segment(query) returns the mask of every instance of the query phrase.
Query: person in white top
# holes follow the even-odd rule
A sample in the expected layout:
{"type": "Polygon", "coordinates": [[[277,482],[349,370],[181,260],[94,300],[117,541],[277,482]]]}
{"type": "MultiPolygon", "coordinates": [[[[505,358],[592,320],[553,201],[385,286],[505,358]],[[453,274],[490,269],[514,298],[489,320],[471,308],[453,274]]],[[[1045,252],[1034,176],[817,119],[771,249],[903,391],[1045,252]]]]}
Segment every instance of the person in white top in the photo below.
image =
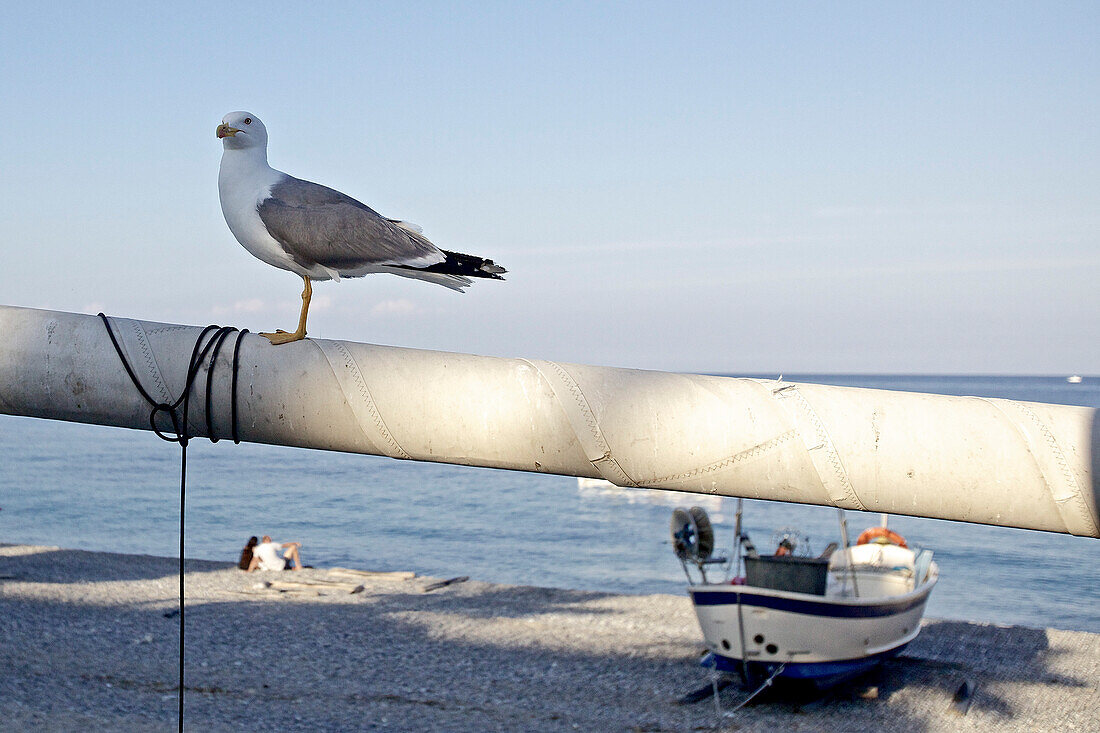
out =
{"type": "Polygon", "coordinates": [[[278,571],[287,570],[299,571],[303,568],[299,553],[300,543],[296,542],[274,543],[269,535],[264,535],[261,543],[254,548],[252,559],[246,572],[251,572],[257,569],[278,571]],[[280,557],[279,553],[280,549],[284,551],[280,557]]]}

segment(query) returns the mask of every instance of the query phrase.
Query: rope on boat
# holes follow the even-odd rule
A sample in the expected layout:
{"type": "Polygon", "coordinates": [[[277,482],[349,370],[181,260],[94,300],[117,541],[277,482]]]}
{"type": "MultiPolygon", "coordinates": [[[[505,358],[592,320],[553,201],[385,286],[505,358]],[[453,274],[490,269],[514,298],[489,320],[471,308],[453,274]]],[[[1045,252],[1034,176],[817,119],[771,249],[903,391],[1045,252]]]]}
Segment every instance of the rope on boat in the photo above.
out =
{"type": "Polygon", "coordinates": [[[179,556],[179,598],[178,713],[177,730],[182,733],[184,724],[184,546],[187,446],[191,436],[188,429],[188,416],[193,385],[198,374],[209,356],[205,392],[205,419],[208,438],[213,442],[219,441],[214,432],[212,414],[212,374],[218,354],[229,335],[237,331],[232,360],[231,405],[231,437],[235,444],[239,444],[237,394],[240,346],[243,335],[249,331],[231,327],[207,326],[200,333],[193,348],[182,394],[171,403],[156,401],[142,385],[125,355],[113,331],[109,318],[102,311],[98,315],[102,320],[117,354],[136,389],[152,408],[149,418],[152,431],[163,440],[181,445],[179,556]],[[168,414],[174,435],[162,432],[156,425],[157,414],[162,412],[168,414]],[[214,332],[204,345],[203,340],[210,332],[214,332]]]}

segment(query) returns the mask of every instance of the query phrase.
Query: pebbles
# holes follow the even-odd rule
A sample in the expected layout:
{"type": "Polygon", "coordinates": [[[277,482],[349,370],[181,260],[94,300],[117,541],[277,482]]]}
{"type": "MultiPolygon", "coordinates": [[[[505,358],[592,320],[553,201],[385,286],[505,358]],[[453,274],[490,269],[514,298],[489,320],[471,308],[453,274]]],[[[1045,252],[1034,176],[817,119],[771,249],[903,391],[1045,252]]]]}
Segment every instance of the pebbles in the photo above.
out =
{"type": "MultiPolygon", "coordinates": [[[[702,640],[687,597],[622,595],[492,584],[471,580],[424,593],[423,588],[442,579],[349,572],[334,578],[323,570],[245,575],[230,563],[187,561],[186,721],[195,730],[227,731],[255,727],[279,730],[618,731],[683,731],[712,728],[717,721],[711,700],[681,707],[674,700],[707,681],[697,664],[702,640]],[[307,586],[284,594],[261,584],[279,581],[307,586]]],[[[176,721],[178,619],[164,616],[177,608],[177,559],[0,545],[0,585],[0,717],[5,729],[169,730],[176,721]]],[[[1100,714],[1100,634],[934,621],[901,659],[887,665],[876,699],[844,695],[803,712],[789,702],[774,701],[748,707],[725,723],[741,730],[879,728],[983,729],[1088,728],[1100,714]],[[951,711],[952,696],[964,679],[976,683],[971,708],[964,718],[951,711]]],[[[744,694],[733,684],[722,697],[729,708],[744,694]]]]}

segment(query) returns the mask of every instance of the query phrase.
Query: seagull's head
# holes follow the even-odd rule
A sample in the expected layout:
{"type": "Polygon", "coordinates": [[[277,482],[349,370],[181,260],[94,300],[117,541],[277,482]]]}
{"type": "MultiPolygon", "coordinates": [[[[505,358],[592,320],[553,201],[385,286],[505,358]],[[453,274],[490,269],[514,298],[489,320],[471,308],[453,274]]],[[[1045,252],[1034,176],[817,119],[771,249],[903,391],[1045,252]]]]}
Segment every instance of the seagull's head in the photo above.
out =
{"type": "Polygon", "coordinates": [[[224,148],[229,149],[259,148],[265,150],[268,140],[267,130],[261,120],[253,114],[245,111],[237,111],[225,114],[216,130],[217,137],[222,140],[224,148]]]}

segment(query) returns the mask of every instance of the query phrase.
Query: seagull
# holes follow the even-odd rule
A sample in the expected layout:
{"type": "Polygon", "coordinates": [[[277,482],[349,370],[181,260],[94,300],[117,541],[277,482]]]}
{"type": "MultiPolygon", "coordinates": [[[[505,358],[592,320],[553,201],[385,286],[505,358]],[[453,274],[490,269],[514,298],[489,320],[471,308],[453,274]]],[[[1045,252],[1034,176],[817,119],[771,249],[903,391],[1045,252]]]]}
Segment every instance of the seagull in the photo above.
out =
{"type": "Polygon", "coordinates": [[[472,283],[471,278],[501,279],[506,270],[488,259],[439,249],[423,235],[421,228],[408,222],[386,218],[359,201],[330,188],[290,176],[269,166],[267,158],[268,134],[263,122],[251,112],[237,111],[225,115],[215,131],[223,146],[219,177],[219,193],[222,212],[232,234],[248,252],[265,263],[298,274],[305,282],[298,328],[293,332],[262,333],[274,346],[304,339],[312,289],[311,282],[364,276],[373,273],[388,273],[435,283],[460,292],[472,283]]]}

